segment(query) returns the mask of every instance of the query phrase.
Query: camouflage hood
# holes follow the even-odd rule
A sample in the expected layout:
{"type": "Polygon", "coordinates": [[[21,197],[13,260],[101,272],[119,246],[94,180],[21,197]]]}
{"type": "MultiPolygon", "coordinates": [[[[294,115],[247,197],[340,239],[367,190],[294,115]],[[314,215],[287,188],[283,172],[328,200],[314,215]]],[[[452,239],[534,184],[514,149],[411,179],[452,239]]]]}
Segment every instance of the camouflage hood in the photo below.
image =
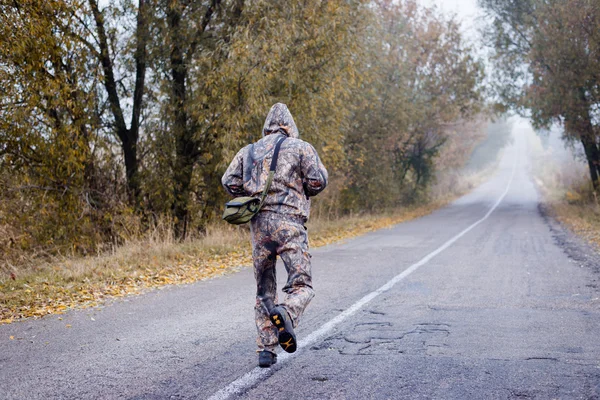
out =
{"type": "Polygon", "coordinates": [[[263,128],[263,136],[278,132],[285,134],[291,138],[299,138],[299,133],[292,115],[286,105],[282,103],[277,103],[272,106],[266,118],[263,128]]]}

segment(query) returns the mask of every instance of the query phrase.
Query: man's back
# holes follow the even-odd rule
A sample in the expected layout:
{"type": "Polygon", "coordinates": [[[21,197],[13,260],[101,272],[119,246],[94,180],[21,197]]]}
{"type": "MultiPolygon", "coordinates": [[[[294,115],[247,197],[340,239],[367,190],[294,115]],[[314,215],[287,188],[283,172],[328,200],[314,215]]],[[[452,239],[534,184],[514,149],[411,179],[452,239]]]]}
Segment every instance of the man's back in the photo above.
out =
{"type": "Polygon", "coordinates": [[[320,160],[316,151],[312,145],[299,139],[297,130],[294,122],[286,107],[282,105],[286,109],[277,113],[270,113],[271,118],[267,117],[264,132],[269,132],[260,140],[243,148],[238,153],[224,175],[222,181],[225,188],[233,195],[238,196],[242,195],[259,196],[266,184],[274,147],[283,134],[289,137],[283,142],[279,155],[276,172],[264,205],[261,211],[275,212],[300,218],[305,221],[309,218],[310,203],[309,196],[314,196],[324,189],[327,183],[327,172],[320,160]]]}

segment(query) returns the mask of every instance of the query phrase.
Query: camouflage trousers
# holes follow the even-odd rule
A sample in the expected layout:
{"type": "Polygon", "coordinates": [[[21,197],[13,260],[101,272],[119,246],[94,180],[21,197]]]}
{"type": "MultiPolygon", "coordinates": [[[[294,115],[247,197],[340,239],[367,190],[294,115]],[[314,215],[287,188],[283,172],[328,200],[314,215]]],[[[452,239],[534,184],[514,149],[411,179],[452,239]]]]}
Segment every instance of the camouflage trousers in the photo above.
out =
{"type": "Polygon", "coordinates": [[[308,251],[308,238],[306,230],[301,221],[272,212],[261,212],[251,220],[254,271],[257,284],[257,291],[255,309],[255,319],[258,332],[257,343],[259,350],[265,350],[274,351],[278,344],[278,337],[276,328],[269,319],[270,310],[277,305],[283,306],[287,311],[295,327],[308,304],[314,296],[312,285],[310,255],[308,251]],[[278,254],[283,261],[288,275],[287,283],[282,289],[285,294],[283,302],[278,303],[276,275],[276,259],[278,254]]]}

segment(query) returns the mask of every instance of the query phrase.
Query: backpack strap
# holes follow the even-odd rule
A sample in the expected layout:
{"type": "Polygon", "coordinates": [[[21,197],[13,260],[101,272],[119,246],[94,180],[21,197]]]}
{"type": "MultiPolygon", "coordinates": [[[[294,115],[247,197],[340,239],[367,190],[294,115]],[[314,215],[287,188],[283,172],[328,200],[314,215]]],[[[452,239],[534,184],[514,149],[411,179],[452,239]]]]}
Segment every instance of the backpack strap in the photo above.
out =
{"type": "Polygon", "coordinates": [[[285,139],[288,137],[284,135],[282,138],[280,138],[276,144],[272,158],[270,169],[266,185],[261,196],[261,200],[260,202],[259,209],[262,207],[266,199],[267,194],[270,189],[274,176],[275,171],[277,166],[278,158],[281,145],[285,139]]]}

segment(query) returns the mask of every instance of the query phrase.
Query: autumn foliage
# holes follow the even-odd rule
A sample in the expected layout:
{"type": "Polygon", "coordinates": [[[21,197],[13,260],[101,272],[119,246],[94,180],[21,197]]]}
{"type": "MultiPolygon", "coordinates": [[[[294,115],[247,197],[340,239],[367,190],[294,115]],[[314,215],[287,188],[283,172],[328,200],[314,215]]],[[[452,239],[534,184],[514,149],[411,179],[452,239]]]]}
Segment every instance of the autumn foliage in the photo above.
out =
{"type": "Polygon", "coordinates": [[[473,118],[481,106],[482,67],[461,37],[457,22],[411,1],[318,0],[277,2],[262,0],[151,0],[99,2],[95,0],[10,0],[0,4],[0,264],[4,280],[32,255],[57,254],[93,254],[140,236],[158,224],[170,224],[176,238],[194,236],[220,215],[225,194],[218,181],[231,157],[242,146],[259,138],[264,117],[273,102],[285,102],[293,113],[302,137],[317,148],[333,179],[328,192],[315,207],[322,212],[353,212],[370,211],[424,201],[437,171],[448,167],[438,155],[446,143],[456,145],[461,133],[455,123],[473,118]]]}
{"type": "Polygon", "coordinates": [[[592,184],[597,189],[599,185],[600,168],[600,4],[597,0],[480,0],[491,21],[487,35],[493,50],[492,59],[495,65],[495,79],[498,97],[504,107],[516,110],[525,116],[530,117],[535,126],[547,128],[555,124],[562,127],[566,141],[579,143],[584,151],[592,184]]]}

